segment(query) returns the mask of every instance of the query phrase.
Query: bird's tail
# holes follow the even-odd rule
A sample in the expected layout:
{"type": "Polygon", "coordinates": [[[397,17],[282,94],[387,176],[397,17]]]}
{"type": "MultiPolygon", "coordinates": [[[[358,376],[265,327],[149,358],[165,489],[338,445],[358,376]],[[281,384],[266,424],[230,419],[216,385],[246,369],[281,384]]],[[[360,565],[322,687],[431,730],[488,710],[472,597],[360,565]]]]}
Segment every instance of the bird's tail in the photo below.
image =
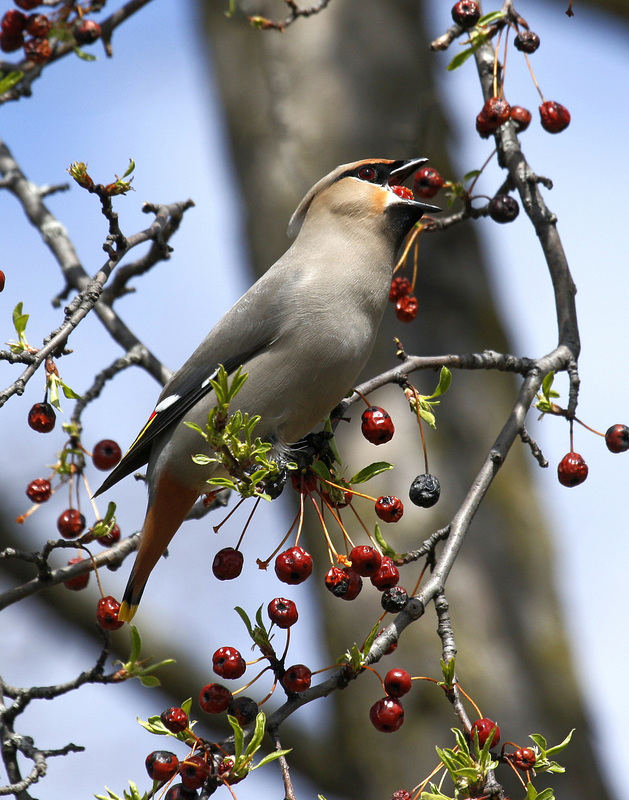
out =
{"type": "Polygon", "coordinates": [[[136,612],[145,587],[151,572],[198,497],[197,491],[183,487],[165,473],[161,477],[149,505],[143,528],[138,553],[124,593],[123,600],[118,615],[118,620],[131,622],[136,612]]]}

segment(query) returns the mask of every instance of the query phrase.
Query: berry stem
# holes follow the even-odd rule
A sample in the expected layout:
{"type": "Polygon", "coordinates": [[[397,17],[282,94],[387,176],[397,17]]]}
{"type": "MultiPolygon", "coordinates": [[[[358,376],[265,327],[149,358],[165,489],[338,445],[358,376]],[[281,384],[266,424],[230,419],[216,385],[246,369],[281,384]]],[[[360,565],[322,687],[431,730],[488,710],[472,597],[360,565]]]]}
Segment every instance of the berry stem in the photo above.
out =
{"type": "Polygon", "coordinates": [[[493,76],[493,96],[495,97],[502,96],[503,90],[503,84],[500,89],[500,96],[498,93],[498,53],[500,46],[500,42],[502,35],[502,28],[499,32],[498,37],[494,51],[493,76]]]}
{"type": "Polygon", "coordinates": [[[349,543],[350,547],[355,546],[345,527],[342,522],[340,515],[322,494],[321,496],[321,500],[325,505],[329,511],[332,515],[339,526],[343,534],[346,544],[349,543]]]}
{"type": "Polygon", "coordinates": [[[218,533],[220,529],[231,517],[244,502],[246,498],[243,497],[239,500],[231,511],[226,515],[222,521],[215,526],[213,528],[214,533],[218,533]]]}
{"type": "Polygon", "coordinates": [[[322,528],[328,549],[328,554],[333,567],[340,556],[334,547],[330,538],[321,510],[313,497],[309,495],[310,498],[317,514],[322,528]]]}
{"type": "Polygon", "coordinates": [[[474,708],[477,714],[477,719],[482,719],[482,714],[479,708],[472,698],[463,690],[460,684],[457,682],[454,684],[461,693],[471,704],[474,708]]]}
{"type": "Polygon", "coordinates": [[[393,273],[394,274],[400,269],[402,269],[407,256],[413,243],[421,234],[424,228],[423,224],[419,221],[414,227],[411,234],[408,238],[403,251],[394,268],[393,273]]]}
{"type": "Polygon", "coordinates": [[[428,463],[427,448],[425,439],[420,411],[419,393],[418,393],[416,388],[411,384],[406,385],[412,390],[416,405],[416,412],[424,456],[425,468],[426,473],[430,472],[428,463]]]}
{"type": "Polygon", "coordinates": [[[244,537],[250,523],[257,509],[262,498],[258,497],[255,502],[253,509],[249,515],[241,533],[235,548],[237,550],[239,550],[244,537]]]}
{"type": "Polygon", "coordinates": [[[279,553],[291,534],[301,515],[301,510],[296,515],[288,531],[281,541],[269,556],[264,560],[257,559],[257,563],[260,569],[266,569],[271,560],[279,553]]]}
{"type": "Polygon", "coordinates": [[[320,478],[324,483],[340,490],[348,492],[354,496],[355,496],[370,500],[375,503],[377,498],[372,497],[368,495],[358,492],[350,488],[338,485],[324,478],[320,478]]]}
{"type": "Polygon", "coordinates": [[[529,59],[527,54],[525,52],[524,55],[531,77],[536,88],[541,98],[543,103],[546,102],[545,98],[538,83],[532,67],[529,59]]]}
{"type": "Polygon", "coordinates": [[[367,527],[355,508],[350,502],[349,506],[360,524],[367,535],[373,546],[380,552],[380,547],[374,539],[374,538],[370,531],[367,527]]]}

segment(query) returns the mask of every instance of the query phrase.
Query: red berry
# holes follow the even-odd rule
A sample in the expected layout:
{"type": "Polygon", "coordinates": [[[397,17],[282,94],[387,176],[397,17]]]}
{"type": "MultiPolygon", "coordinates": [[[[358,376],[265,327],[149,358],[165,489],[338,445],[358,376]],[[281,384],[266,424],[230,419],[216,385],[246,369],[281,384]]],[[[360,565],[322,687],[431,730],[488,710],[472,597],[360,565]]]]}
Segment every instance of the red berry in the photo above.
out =
{"type": "Polygon", "coordinates": [[[485,130],[492,132],[496,130],[510,118],[510,107],[508,103],[504,98],[494,96],[487,99],[479,115],[482,120],[485,130]]]}
{"type": "Polygon", "coordinates": [[[47,501],[50,497],[52,493],[51,484],[49,480],[41,478],[32,481],[28,486],[26,490],[26,494],[31,501],[35,503],[41,503],[47,501]]]}
{"type": "Polygon", "coordinates": [[[56,422],[56,416],[53,406],[47,402],[33,404],[28,414],[28,425],[34,430],[41,433],[48,433],[54,429],[56,422]]]}
{"type": "Polygon", "coordinates": [[[390,186],[391,191],[401,198],[405,200],[414,200],[413,192],[407,187],[397,184],[395,184],[390,186]]]}
{"type": "Polygon", "coordinates": [[[179,761],[176,755],[169,751],[158,750],[149,754],[146,759],[145,764],[148,775],[153,780],[162,782],[170,779],[176,774],[179,768],[179,761]]]}
{"type": "Polygon", "coordinates": [[[24,43],[23,47],[26,58],[30,61],[36,64],[43,64],[50,58],[52,51],[50,43],[47,38],[39,37],[33,37],[24,43]]]}
{"type": "Polygon", "coordinates": [[[299,546],[294,546],[281,553],[276,557],[275,564],[275,572],[280,581],[293,585],[299,584],[305,581],[312,574],[313,564],[312,557],[309,553],[299,546]]]}
{"type": "Polygon", "coordinates": [[[450,11],[454,22],[458,24],[465,29],[471,28],[477,23],[481,15],[479,4],[473,0],[459,0],[450,11]]]}
{"type": "Polygon", "coordinates": [[[370,580],[373,586],[379,590],[384,591],[397,585],[400,577],[398,569],[391,558],[388,556],[382,556],[381,565],[377,573],[371,576],[370,580]]]}
{"type": "Polygon", "coordinates": [[[376,500],[375,507],[375,511],[378,517],[382,520],[389,523],[399,521],[403,515],[404,511],[403,503],[398,497],[392,496],[381,496],[376,500]]]}
{"type": "Polygon", "coordinates": [[[22,32],[20,31],[14,33],[12,32],[0,31],[0,48],[3,52],[10,53],[18,50],[24,45],[24,37],[22,32]]]}
{"type": "Polygon", "coordinates": [[[120,540],[121,534],[120,527],[115,523],[110,531],[110,532],[99,537],[98,538],[98,543],[106,547],[110,547],[120,540]]]}
{"type": "Polygon", "coordinates": [[[210,772],[210,768],[206,762],[201,756],[195,755],[189,755],[184,761],[180,762],[179,768],[179,772],[182,784],[186,789],[193,790],[201,788],[209,776],[210,772]]]}
{"type": "Polygon", "coordinates": [[[31,35],[37,37],[46,37],[50,33],[51,27],[51,23],[48,17],[44,14],[31,14],[26,21],[26,31],[31,35]]]}
{"type": "Polygon", "coordinates": [[[259,712],[258,704],[251,698],[246,696],[239,696],[231,701],[228,711],[230,715],[235,717],[240,725],[244,727],[254,722],[259,712]]]}
{"type": "Polygon", "coordinates": [[[371,708],[369,714],[371,722],[376,729],[381,732],[395,732],[400,728],[404,721],[404,711],[402,706],[398,699],[387,696],[377,701],[371,708]]]}
{"type": "MultiPolygon", "coordinates": [[[[74,591],[80,591],[86,588],[89,582],[90,575],[89,571],[81,574],[64,581],[64,586],[68,589],[74,591]]],[[[68,561],[68,566],[78,563],[81,563],[85,560],[79,556],[73,558],[68,561]]]]}
{"type": "Polygon", "coordinates": [[[482,718],[474,722],[471,727],[471,738],[474,739],[474,731],[477,731],[479,747],[483,747],[485,743],[491,735],[492,737],[490,746],[495,747],[499,744],[500,738],[500,729],[494,721],[488,718],[482,718]]]}
{"type": "Polygon", "coordinates": [[[107,471],[113,468],[120,462],[122,455],[121,447],[113,440],[106,439],[98,442],[94,447],[92,453],[92,461],[95,467],[102,471],[107,471]]]}
{"type": "Polygon", "coordinates": [[[413,481],[409,490],[409,498],[415,505],[425,508],[429,508],[436,504],[440,497],[440,484],[438,479],[433,475],[429,473],[424,473],[416,477],[413,481]]]}
{"type": "Polygon", "coordinates": [[[111,631],[116,630],[123,626],[124,622],[118,619],[118,615],[120,608],[120,604],[113,596],[107,596],[100,599],[97,606],[97,621],[101,629],[111,631]]]}
{"type": "Polygon", "coordinates": [[[239,576],[243,568],[244,558],[242,552],[231,547],[226,547],[217,552],[213,560],[212,569],[214,576],[220,580],[229,580],[234,579],[239,576]]]}
{"type": "Polygon", "coordinates": [[[81,534],[85,528],[86,522],[85,518],[78,509],[71,508],[66,510],[58,517],[57,524],[57,528],[59,532],[64,538],[69,539],[75,538],[81,534]]]}
{"type": "Polygon", "coordinates": [[[342,597],[347,593],[349,586],[349,575],[342,569],[333,565],[327,572],[324,580],[326,588],[336,597],[342,597]]]}
{"type": "Polygon", "coordinates": [[[536,755],[534,749],[523,747],[516,750],[513,755],[513,763],[519,770],[528,771],[534,767],[536,760],[536,755]]]}
{"type": "Polygon", "coordinates": [[[354,547],[349,554],[349,558],[352,563],[352,567],[361,577],[370,577],[376,574],[380,568],[382,561],[382,557],[379,551],[373,547],[368,545],[360,545],[354,547]]]}
{"type": "Polygon", "coordinates": [[[539,47],[540,43],[540,39],[537,34],[529,30],[524,30],[517,34],[514,40],[514,46],[520,51],[530,54],[536,51],[539,47]]]}
{"type": "Polygon", "coordinates": [[[343,600],[350,601],[354,600],[362,590],[362,577],[351,567],[344,567],[343,572],[348,576],[348,583],[347,590],[341,596],[343,600]]]}
{"type": "Polygon", "coordinates": [[[182,732],[188,728],[189,721],[186,713],[181,707],[171,707],[162,712],[160,718],[166,729],[175,734],[182,732]]]}
{"type": "Polygon", "coordinates": [[[404,587],[397,585],[384,591],[381,596],[381,605],[384,611],[391,613],[397,613],[403,610],[408,601],[408,594],[404,587]]]}
{"type": "Polygon", "coordinates": [[[101,30],[100,26],[95,20],[83,19],[73,25],[73,35],[76,42],[80,45],[90,44],[96,41],[101,35],[101,30]]]}
{"type": "Polygon", "coordinates": [[[372,406],[363,411],[361,418],[361,430],[364,437],[370,442],[374,444],[379,445],[390,441],[394,434],[395,429],[391,418],[385,410],[379,407],[372,406]]]}
{"type": "Polygon", "coordinates": [[[0,271],[0,292],[4,291],[6,281],[5,274],[1,269],[0,271]]]}
{"type": "Polygon", "coordinates": [[[412,295],[408,295],[401,298],[396,302],[395,313],[398,320],[408,323],[415,319],[417,315],[419,306],[417,298],[412,295]]]}
{"type": "Polygon", "coordinates": [[[528,128],[532,118],[531,112],[520,106],[511,106],[510,113],[510,118],[515,124],[518,132],[523,132],[528,128]]]}
{"type": "Polygon", "coordinates": [[[412,686],[412,682],[411,677],[407,671],[399,668],[394,668],[387,673],[384,680],[384,688],[387,695],[397,698],[401,697],[409,692],[412,686]]]}
{"type": "Polygon", "coordinates": [[[316,475],[311,472],[304,473],[302,472],[293,472],[291,475],[291,484],[296,491],[302,494],[310,494],[316,490],[317,480],[316,475]]]}
{"type": "Polygon", "coordinates": [[[495,126],[488,121],[483,115],[482,113],[479,113],[476,118],[476,129],[479,134],[482,138],[487,138],[496,130],[495,126]]]}
{"type": "Polygon", "coordinates": [[[562,105],[554,101],[545,101],[539,108],[541,122],[542,126],[547,132],[555,134],[560,132],[567,128],[571,119],[569,111],[562,105]]]}
{"type": "Polygon", "coordinates": [[[494,222],[503,223],[508,223],[516,219],[519,213],[519,204],[514,198],[507,194],[498,194],[491,199],[488,205],[489,215],[494,222]]]}
{"type": "Polygon", "coordinates": [[[413,191],[416,196],[425,199],[429,199],[435,196],[441,188],[445,185],[445,181],[438,171],[431,167],[423,167],[416,172],[413,181],[413,191]]]}
{"type": "Polygon", "coordinates": [[[197,792],[195,790],[187,789],[182,783],[178,783],[170,786],[170,787],[164,796],[163,800],[197,800],[198,796],[197,792]]]}
{"type": "Polygon", "coordinates": [[[574,452],[570,452],[563,457],[558,466],[558,478],[560,483],[567,487],[574,487],[584,482],[588,475],[588,468],[586,462],[580,454],[574,452]]]}
{"type": "Polygon", "coordinates": [[[215,651],[212,658],[214,672],[225,679],[236,679],[242,676],[246,669],[246,664],[244,659],[240,653],[236,648],[228,646],[224,646],[215,651]]]}
{"type": "Polygon", "coordinates": [[[10,35],[15,35],[21,33],[26,26],[27,18],[22,12],[16,9],[9,9],[3,16],[0,25],[1,31],[10,35]]]}
{"type": "Polygon", "coordinates": [[[408,791],[404,790],[396,790],[393,794],[389,800],[412,800],[412,795],[408,791]]]}
{"type": "Polygon", "coordinates": [[[290,692],[299,693],[305,691],[310,687],[312,674],[310,669],[306,665],[298,664],[290,667],[286,670],[282,680],[283,686],[290,692]]]}
{"type": "Polygon", "coordinates": [[[402,297],[410,294],[412,288],[410,280],[406,277],[396,276],[392,280],[389,296],[389,301],[395,302],[402,297]]]}
{"type": "Polygon", "coordinates": [[[227,710],[232,700],[232,693],[224,686],[217,683],[213,683],[207,685],[201,689],[199,700],[199,705],[204,712],[211,714],[218,714],[227,710]]]}
{"type": "Polygon", "coordinates": [[[619,453],[627,451],[629,448],[629,427],[622,424],[617,424],[610,427],[605,434],[605,440],[607,448],[613,453],[619,453]]]}
{"type": "Polygon", "coordinates": [[[41,4],[41,0],[14,0],[15,4],[20,8],[24,10],[30,11],[32,10],[41,4]]]}
{"type": "Polygon", "coordinates": [[[270,601],[267,608],[268,615],[271,621],[281,629],[285,629],[289,628],[297,622],[298,618],[298,612],[296,604],[292,600],[278,597],[270,601]]]}

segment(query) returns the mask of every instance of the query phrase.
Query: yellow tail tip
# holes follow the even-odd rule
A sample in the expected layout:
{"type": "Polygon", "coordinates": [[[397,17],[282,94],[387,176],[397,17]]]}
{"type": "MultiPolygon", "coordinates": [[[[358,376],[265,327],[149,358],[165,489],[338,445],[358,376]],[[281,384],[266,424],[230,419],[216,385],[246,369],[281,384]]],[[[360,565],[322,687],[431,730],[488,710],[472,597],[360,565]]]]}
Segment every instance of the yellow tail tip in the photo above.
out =
{"type": "Polygon", "coordinates": [[[136,613],[138,609],[138,605],[130,605],[125,601],[123,601],[120,607],[118,614],[118,620],[125,622],[131,622],[136,613]]]}

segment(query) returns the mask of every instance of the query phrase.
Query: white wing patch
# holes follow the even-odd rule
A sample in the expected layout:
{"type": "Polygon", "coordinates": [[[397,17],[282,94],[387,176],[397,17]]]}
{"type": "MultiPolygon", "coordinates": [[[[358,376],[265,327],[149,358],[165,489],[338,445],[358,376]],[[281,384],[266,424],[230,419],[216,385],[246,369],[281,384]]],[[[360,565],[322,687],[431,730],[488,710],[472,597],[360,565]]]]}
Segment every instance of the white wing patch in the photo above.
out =
{"type": "Polygon", "coordinates": [[[162,412],[177,402],[180,398],[180,395],[174,394],[163,399],[155,408],[154,413],[160,413],[162,412]]]}

